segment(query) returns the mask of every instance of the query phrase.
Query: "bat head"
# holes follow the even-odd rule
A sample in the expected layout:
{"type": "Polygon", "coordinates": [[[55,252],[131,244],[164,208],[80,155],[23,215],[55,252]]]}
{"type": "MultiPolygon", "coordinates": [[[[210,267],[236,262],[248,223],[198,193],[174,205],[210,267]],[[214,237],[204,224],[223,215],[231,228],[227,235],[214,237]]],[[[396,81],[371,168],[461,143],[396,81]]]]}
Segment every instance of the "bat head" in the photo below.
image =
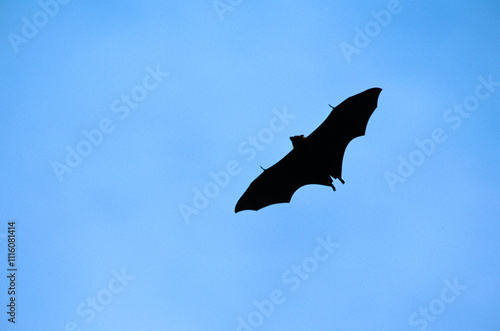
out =
{"type": "Polygon", "coordinates": [[[290,139],[292,143],[294,149],[301,149],[306,146],[307,142],[307,138],[303,135],[300,135],[296,136],[290,137],[290,139]]]}

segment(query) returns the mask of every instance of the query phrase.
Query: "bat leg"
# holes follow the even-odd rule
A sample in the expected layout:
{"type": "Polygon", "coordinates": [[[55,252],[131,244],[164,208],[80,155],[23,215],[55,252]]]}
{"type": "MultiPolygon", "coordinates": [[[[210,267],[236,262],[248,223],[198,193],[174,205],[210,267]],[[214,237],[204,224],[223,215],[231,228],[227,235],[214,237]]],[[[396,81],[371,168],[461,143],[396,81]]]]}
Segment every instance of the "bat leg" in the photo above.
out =
{"type": "Polygon", "coordinates": [[[339,178],[340,182],[343,184],[345,184],[345,181],[341,178],[339,178]]]}
{"type": "Polygon", "coordinates": [[[336,189],[334,185],[333,184],[332,182],[330,185],[335,193],[336,189]]]}

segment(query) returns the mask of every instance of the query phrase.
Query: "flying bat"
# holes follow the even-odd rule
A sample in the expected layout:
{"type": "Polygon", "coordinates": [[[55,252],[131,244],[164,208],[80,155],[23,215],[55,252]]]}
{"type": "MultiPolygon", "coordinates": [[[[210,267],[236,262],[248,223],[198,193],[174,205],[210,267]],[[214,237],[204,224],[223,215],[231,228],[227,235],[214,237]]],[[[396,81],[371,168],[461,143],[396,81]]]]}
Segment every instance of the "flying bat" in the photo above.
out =
{"type": "Polygon", "coordinates": [[[293,195],[300,187],[310,184],[317,184],[331,187],[335,191],[332,178],[337,179],[343,184],[345,183],[342,177],[342,163],[344,154],[348,144],[355,138],[364,135],[368,121],[376,108],[379,95],[382,90],[378,88],[372,88],[348,98],[336,107],[330,106],[333,110],[324,122],[307,137],[302,135],[290,137],[293,148],[285,157],[275,164],[261,173],[250,185],[238,201],[235,208],[236,213],[243,210],[258,210],[269,205],[290,202],[293,195]]]}

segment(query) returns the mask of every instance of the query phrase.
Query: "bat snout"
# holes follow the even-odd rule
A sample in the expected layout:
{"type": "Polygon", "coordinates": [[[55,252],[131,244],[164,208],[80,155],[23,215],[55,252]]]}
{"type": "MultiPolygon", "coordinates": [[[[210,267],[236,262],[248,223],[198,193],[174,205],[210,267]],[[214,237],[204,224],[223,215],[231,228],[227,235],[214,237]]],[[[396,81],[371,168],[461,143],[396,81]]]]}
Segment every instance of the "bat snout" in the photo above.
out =
{"type": "Polygon", "coordinates": [[[306,140],[307,138],[303,136],[305,135],[299,135],[291,137],[290,138],[294,149],[296,149],[304,147],[306,143],[306,140]]]}

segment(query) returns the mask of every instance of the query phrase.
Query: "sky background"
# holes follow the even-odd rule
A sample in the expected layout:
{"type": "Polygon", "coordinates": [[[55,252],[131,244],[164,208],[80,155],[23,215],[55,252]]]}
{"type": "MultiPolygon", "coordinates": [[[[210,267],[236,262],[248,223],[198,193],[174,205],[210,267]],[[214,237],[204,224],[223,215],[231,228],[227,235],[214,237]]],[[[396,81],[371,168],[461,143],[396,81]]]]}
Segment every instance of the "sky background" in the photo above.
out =
{"type": "Polygon", "coordinates": [[[500,92],[500,5],[498,1],[228,1],[69,1],[65,5],[46,0],[0,2],[0,182],[0,330],[500,330],[499,156],[500,92]],[[261,171],[275,163],[291,149],[290,136],[311,133],[327,116],[332,105],[373,86],[383,89],[365,136],[354,140],[346,151],[343,166],[345,185],[335,182],[338,191],[312,184],[297,191],[290,204],[272,205],[261,210],[233,213],[236,201],[261,171]],[[7,322],[7,229],[9,220],[16,220],[16,325],[7,322]],[[249,137],[261,139],[259,149],[247,153],[249,137]],[[276,113],[287,113],[288,119],[278,122],[276,113]],[[280,130],[270,132],[271,122],[280,124],[280,130]]]}

